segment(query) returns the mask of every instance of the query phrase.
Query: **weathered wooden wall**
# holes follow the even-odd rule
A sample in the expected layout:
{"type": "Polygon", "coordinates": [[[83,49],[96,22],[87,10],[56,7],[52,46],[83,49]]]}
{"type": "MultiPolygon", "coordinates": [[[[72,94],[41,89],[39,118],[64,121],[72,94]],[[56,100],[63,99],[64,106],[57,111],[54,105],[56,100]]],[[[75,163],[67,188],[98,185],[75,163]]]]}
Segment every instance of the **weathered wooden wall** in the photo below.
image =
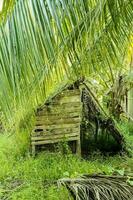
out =
{"type": "Polygon", "coordinates": [[[79,89],[70,90],[66,89],[66,90],[54,97],[48,105],[44,105],[42,109],[37,111],[36,119],[36,123],[35,128],[32,135],[32,145],[39,145],[43,144],[54,143],[60,141],[64,139],[66,141],[80,141],[80,125],[81,121],[82,105],[80,91],[79,89]]]}

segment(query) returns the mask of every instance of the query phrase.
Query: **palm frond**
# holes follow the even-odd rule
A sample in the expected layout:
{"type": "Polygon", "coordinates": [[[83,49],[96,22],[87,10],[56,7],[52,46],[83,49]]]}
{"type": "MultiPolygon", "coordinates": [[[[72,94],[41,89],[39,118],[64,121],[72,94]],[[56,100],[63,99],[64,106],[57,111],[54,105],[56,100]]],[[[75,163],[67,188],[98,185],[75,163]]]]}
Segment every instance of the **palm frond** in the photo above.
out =
{"type": "Polygon", "coordinates": [[[96,71],[99,73],[104,70],[110,76],[109,70],[111,71],[112,66],[119,65],[120,59],[119,59],[125,50],[128,42],[128,38],[132,31],[133,5],[130,0],[117,0],[112,4],[112,0],[82,0],[76,1],[72,0],[68,1],[64,0],[50,0],[43,1],[41,0],[18,0],[11,14],[7,19],[6,23],[2,23],[0,29],[0,85],[1,83],[0,102],[1,108],[7,119],[7,123],[13,125],[15,121],[19,121],[22,117],[29,109],[33,109],[37,104],[43,100],[65,79],[69,79],[73,76],[78,77],[84,74],[90,75],[92,72],[96,71]]]}
{"type": "Polygon", "coordinates": [[[5,22],[7,18],[11,13],[14,7],[17,0],[3,0],[2,3],[2,10],[0,12],[0,23],[1,23],[5,22]]]}
{"type": "Polygon", "coordinates": [[[81,177],[73,179],[60,179],[58,182],[58,186],[62,185],[66,187],[68,187],[67,188],[73,197],[74,199],[79,200],[110,200],[132,200],[133,198],[133,187],[128,185],[123,179],[125,178],[121,177],[115,177],[97,176],[85,175],[81,177]]]}

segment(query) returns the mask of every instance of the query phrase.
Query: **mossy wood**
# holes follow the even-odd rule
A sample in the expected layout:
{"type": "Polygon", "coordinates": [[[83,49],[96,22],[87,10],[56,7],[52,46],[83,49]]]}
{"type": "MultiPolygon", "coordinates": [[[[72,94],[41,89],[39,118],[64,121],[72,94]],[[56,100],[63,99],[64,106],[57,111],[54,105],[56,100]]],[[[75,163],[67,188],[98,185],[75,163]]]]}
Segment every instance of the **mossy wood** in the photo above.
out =
{"type": "Polygon", "coordinates": [[[35,154],[36,146],[56,143],[64,141],[73,141],[74,144],[76,144],[76,153],[80,155],[81,152],[80,137],[83,138],[83,134],[85,135],[86,128],[84,125],[84,120],[94,124],[95,132],[94,136],[97,143],[97,137],[100,129],[104,131],[105,129],[114,138],[118,145],[123,149],[124,143],[124,139],[123,137],[117,128],[114,121],[104,113],[102,107],[99,105],[86,84],[84,83],[78,85],[74,83],[74,84],[67,87],[58,93],[50,99],[44,103],[41,107],[37,109],[36,116],[36,121],[34,129],[32,132],[31,140],[32,150],[32,154],[35,154]]]}
{"type": "Polygon", "coordinates": [[[71,141],[75,143],[76,145],[76,152],[79,156],[80,154],[80,127],[82,116],[82,106],[80,89],[76,88],[77,89],[69,89],[67,88],[64,90],[59,94],[54,97],[51,101],[44,104],[41,108],[37,110],[36,117],[36,122],[35,127],[32,133],[31,141],[32,149],[32,154],[35,154],[36,146],[56,143],[64,141],[71,141]]]}

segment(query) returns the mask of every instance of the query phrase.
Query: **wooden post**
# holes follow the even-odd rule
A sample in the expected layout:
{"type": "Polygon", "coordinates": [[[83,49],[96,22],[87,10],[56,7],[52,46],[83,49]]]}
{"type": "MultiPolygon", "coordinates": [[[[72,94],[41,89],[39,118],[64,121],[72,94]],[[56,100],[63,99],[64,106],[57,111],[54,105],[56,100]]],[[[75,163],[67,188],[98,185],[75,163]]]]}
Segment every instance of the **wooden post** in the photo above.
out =
{"type": "Polygon", "coordinates": [[[76,151],[76,141],[72,141],[72,153],[75,153],[76,151]]]}
{"type": "Polygon", "coordinates": [[[76,154],[79,156],[81,156],[81,150],[80,137],[76,142],[76,154]]]}
{"type": "Polygon", "coordinates": [[[35,150],[35,146],[36,145],[32,144],[32,156],[35,157],[35,152],[36,148],[35,150]]]}

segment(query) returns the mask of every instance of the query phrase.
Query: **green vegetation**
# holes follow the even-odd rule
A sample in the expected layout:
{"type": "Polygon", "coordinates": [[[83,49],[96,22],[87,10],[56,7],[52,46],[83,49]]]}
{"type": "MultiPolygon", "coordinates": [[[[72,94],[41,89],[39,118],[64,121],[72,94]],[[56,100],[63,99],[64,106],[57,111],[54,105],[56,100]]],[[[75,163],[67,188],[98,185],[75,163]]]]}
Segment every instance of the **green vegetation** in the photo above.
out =
{"type": "MultiPolygon", "coordinates": [[[[0,136],[0,199],[24,200],[44,200],[42,199],[51,200],[68,200],[70,195],[67,190],[63,187],[57,187],[56,181],[61,178],[72,178],[77,177],[83,174],[93,174],[100,173],[110,175],[114,174],[121,175],[128,174],[129,176],[132,175],[133,169],[133,157],[130,158],[125,155],[122,156],[118,155],[111,157],[105,157],[98,152],[95,152],[91,155],[85,160],[74,155],[69,152],[66,154],[62,154],[61,148],[60,146],[58,152],[54,153],[46,152],[42,152],[34,158],[30,156],[29,145],[27,142],[28,140],[26,132],[22,132],[21,134],[9,136],[3,135],[0,136]]],[[[128,133],[127,135],[128,141],[133,140],[133,136],[129,135],[132,133],[132,126],[122,124],[123,130],[128,133]]],[[[63,146],[66,148],[66,145],[63,146]]]]}
{"type": "Polygon", "coordinates": [[[0,81],[1,85],[0,94],[0,108],[4,116],[5,128],[10,129],[18,127],[21,120],[26,117],[28,113],[32,112],[40,104],[45,101],[48,97],[65,83],[71,80],[76,80],[82,76],[86,76],[89,82],[89,86],[97,98],[105,95],[114,93],[115,99],[111,98],[105,100],[109,105],[111,112],[115,113],[114,109],[121,101],[121,99],[125,92],[123,84],[118,84],[121,77],[125,83],[124,77],[128,74],[129,63],[131,55],[128,56],[129,46],[131,46],[131,42],[133,11],[132,13],[133,5],[130,0],[115,0],[114,4],[111,0],[60,0],[43,1],[37,0],[4,0],[3,8],[0,19],[4,16],[5,22],[1,23],[0,28],[0,81]]]}
{"type": "MultiPolygon", "coordinates": [[[[5,130],[0,135],[0,199],[25,200],[59,200],[68,200],[70,195],[64,187],[57,187],[56,180],[66,177],[77,177],[81,174],[88,173],[88,174],[99,173],[111,175],[116,173],[121,175],[126,174],[131,175],[133,171],[133,127],[132,123],[126,123],[133,118],[133,101],[132,97],[133,79],[132,71],[133,67],[133,39],[132,35],[133,29],[133,4],[131,0],[26,0],[3,0],[2,10],[0,12],[0,131],[5,130]],[[44,152],[38,154],[36,158],[30,156],[30,142],[29,134],[33,128],[35,111],[41,105],[64,86],[80,79],[84,79],[92,95],[95,99],[97,103],[107,115],[107,118],[115,119],[125,138],[126,143],[125,145],[128,152],[120,152],[120,155],[116,155],[112,157],[107,156],[105,157],[94,148],[86,160],[77,157],[71,154],[66,144],[62,148],[60,145],[56,153],[44,152]],[[66,148],[67,154],[63,154],[62,149],[66,148]]],[[[116,146],[111,137],[109,146],[102,134],[98,139],[100,151],[105,145],[107,150],[112,151],[112,143],[116,146]]],[[[81,146],[88,146],[88,141],[81,146]]]]}

